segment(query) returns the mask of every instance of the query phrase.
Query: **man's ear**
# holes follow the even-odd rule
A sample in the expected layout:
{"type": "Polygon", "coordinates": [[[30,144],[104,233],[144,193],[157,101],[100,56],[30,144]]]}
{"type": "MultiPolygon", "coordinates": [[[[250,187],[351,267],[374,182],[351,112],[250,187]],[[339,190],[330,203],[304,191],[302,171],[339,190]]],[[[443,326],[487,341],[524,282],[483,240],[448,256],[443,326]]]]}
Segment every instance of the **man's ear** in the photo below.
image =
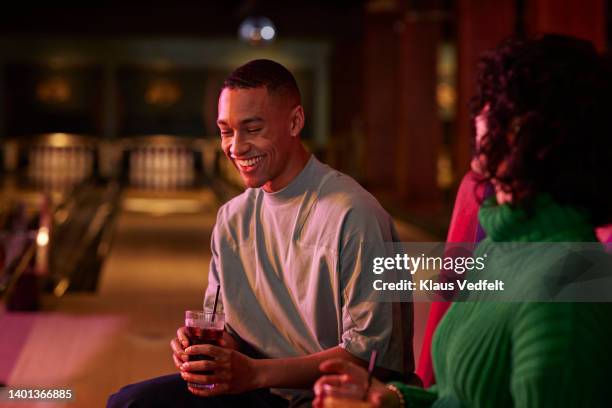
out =
{"type": "Polygon", "coordinates": [[[300,105],[298,105],[294,108],[293,108],[290,114],[290,129],[289,129],[291,137],[297,137],[300,133],[304,126],[304,121],[305,119],[303,107],[300,105]]]}

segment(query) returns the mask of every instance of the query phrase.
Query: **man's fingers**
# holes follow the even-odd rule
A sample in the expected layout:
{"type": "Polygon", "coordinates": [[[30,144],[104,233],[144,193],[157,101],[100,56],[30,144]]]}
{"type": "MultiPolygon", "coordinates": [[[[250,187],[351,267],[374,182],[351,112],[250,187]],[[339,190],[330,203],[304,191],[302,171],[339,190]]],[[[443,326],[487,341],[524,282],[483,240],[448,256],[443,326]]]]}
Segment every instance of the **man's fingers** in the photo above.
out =
{"type": "Polygon", "coordinates": [[[189,339],[188,339],[186,327],[180,327],[177,331],[177,336],[178,340],[183,347],[183,349],[188,347],[189,345],[189,339]]]}
{"type": "Polygon", "coordinates": [[[176,368],[179,370],[180,370],[182,365],[184,362],[178,358],[175,354],[172,354],[172,358],[176,368]]]}
{"type": "Polygon", "coordinates": [[[183,348],[180,344],[178,339],[174,338],[170,343],[173,354],[183,361],[188,361],[189,357],[185,352],[183,348]]]}
{"type": "Polygon", "coordinates": [[[189,355],[203,355],[210,356],[215,358],[225,356],[228,352],[228,350],[223,348],[212,345],[206,344],[202,344],[200,345],[194,345],[189,347],[185,349],[185,353],[189,355]]]}
{"type": "Polygon", "coordinates": [[[179,368],[183,371],[193,372],[204,371],[213,371],[219,368],[219,362],[212,360],[201,360],[197,361],[184,362],[179,368]]]}
{"type": "Polygon", "coordinates": [[[171,340],[170,345],[172,350],[174,354],[180,354],[184,353],[184,349],[177,338],[175,338],[171,340]]]}

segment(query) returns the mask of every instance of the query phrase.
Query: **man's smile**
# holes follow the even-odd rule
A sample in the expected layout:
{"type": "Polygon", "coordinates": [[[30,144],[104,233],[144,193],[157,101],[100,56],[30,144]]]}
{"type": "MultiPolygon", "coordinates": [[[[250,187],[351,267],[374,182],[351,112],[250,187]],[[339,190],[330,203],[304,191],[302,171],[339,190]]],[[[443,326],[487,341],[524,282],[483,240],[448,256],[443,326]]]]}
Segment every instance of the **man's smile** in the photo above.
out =
{"type": "Polygon", "coordinates": [[[260,156],[255,156],[243,159],[234,159],[235,162],[238,166],[241,171],[246,172],[250,172],[252,171],[256,168],[257,164],[261,162],[261,160],[266,156],[264,155],[258,155],[260,156]]]}

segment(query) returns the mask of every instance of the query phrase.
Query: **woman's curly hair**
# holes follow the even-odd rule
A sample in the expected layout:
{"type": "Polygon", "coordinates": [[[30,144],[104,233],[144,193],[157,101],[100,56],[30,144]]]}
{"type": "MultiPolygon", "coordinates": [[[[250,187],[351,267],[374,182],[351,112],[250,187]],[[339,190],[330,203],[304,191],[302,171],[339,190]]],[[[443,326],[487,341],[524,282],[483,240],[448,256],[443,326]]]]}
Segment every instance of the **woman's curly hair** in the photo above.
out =
{"type": "Polygon", "coordinates": [[[561,35],[546,35],[539,38],[525,41],[514,39],[506,40],[495,49],[482,57],[478,65],[477,94],[472,100],[471,110],[473,119],[488,105],[486,116],[487,132],[477,147],[476,155],[486,157],[484,181],[496,181],[504,191],[512,194],[513,205],[528,206],[537,193],[548,193],[559,203],[583,208],[589,212],[595,225],[611,222],[612,204],[612,92],[612,66],[609,58],[598,54],[589,42],[561,35]]]}

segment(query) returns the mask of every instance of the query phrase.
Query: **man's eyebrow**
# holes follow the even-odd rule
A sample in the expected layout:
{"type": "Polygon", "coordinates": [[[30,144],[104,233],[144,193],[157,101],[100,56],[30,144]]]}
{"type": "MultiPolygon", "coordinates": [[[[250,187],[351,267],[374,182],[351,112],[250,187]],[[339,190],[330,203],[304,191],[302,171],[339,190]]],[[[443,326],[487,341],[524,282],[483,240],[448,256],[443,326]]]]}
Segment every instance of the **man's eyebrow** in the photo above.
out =
{"type": "Polygon", "coordinates": [[[252,117],[241,120],[240,123],[242,125],[247,125],[254,122],[261,122],[264,120],[260,117],[255,116],[257,117],[252,117]]]}
{"type": "MultiPolygon", "coordinates": [[[[240,121],[240,124],[244,126],[250,124],[254,122],[263,122],[263,118],[255,116],[256,117],[252,117],[246,118],[240,121]]],[[[228,126],[227,122],[222,119],[220,119],[216,121],[218,125],[228,126]]]]}

